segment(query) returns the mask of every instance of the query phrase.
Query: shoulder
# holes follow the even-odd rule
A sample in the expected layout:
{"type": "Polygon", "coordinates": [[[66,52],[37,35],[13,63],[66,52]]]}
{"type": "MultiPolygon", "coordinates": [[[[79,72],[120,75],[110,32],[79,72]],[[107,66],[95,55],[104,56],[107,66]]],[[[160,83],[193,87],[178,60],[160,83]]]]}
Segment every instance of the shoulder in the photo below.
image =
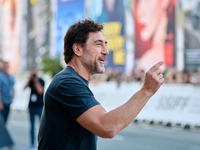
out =
{"type": "Polygon", "coordinates": [[[0,69],[0,76],[3,76],[4,74],[0,69]]]}
{"type": "Polygon", "coordinates": [[[90,93],[90,91],[87,83],[83,82],[85,81],[83,80],[78,76],[69,76],[71,75],[67,76],[59,75],[57,77],[52,80],[51,84],[51,88],[52,88],[57,91],[63,95],[68,94],[75,96],[76,95],[80,95],[84,93],[90,93]]]}
{"type": "Polygon", "coordinates": [[[68,66],[65,68],[60,72],[58,74],[54,76],[53,80],[58,81],[59,83],[59,81],[63,83],[79,83],[86,84],[87,86],[88,82],[89,81],[87,81],[83,78],[76,72],[75,71],[72,67],[68,66]]]}

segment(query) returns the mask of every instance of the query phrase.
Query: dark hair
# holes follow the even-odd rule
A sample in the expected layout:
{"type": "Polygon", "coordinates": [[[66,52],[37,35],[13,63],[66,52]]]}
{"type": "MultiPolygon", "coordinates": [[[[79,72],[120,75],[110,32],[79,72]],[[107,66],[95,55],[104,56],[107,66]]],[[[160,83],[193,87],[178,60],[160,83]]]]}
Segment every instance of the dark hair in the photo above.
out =
{"type": "Polygon", "coordinates": [[[67,32],[64,38],[64,58],[66,65],[72,58],[74,53],[72,47],[74,43],[78,43],[79,44],[83,47],[84,45],[87,41],[89,34],[89,32],[93,32],[100,31],[103,29],[103,25],[93,21],[90,19],[87,19],[79,21],[71,26],[70,27],[67,32]]]}

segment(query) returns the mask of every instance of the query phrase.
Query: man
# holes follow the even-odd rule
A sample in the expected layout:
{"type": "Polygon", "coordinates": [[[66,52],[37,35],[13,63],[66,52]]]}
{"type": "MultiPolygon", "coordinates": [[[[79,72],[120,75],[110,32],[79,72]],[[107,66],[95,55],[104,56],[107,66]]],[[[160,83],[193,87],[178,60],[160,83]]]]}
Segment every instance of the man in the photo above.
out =
{"type": "Polygon", "coordinates": [[[96,150],[97,135],[104,138],[112,138],[120,131],[132,122],[150,98],[159,88],[164,81],[163,76],[159,68],[164,62],[159,62],[146,73],[145,81],[142,89],[133,95],[127,103],[109,112],[104,109],[94,97],[88,86],[89,81],[94,73],[104,73],[104,63],[109,52],[106,46],[107,42],[101,32],[103,26],[88,19],[80,21],[72,25],[67,32],[64,39],[64,60],[68,66],[54,77],[46,92],[44,110],[42,115],[38,138],[39,145],[37,149],[42,150],[56,149],[59,150],[96,150]]]}
{"type": "Polygon", "coordinates": [[[36,69],[32,68],[30,71],[30,75],[29,79],[24,88],[25,90],[28,87],[30,87],[31,91],[29,103],[28,108],[29,106],[29,111],[31,127],[30,131],[31,139],[31,147],[29,148],[34,148],[35,146],[35,116],[38,116],[40,120],[43,108],[43,99],[44,87],[45,83],[43,79],[38,77],[36,69]]]}
{"type": "Polygon", "coordinates": [[[14,95],[14,86],[15,82],[13,77],[9,74],[9,63],[5,61],[3,61],[2,64],[2,71],[0,71],[0,113],[2,113],[3,119],[5,123],[6,124],[9,114],[10,110],[10,106],[13,101],[14,95]]]}

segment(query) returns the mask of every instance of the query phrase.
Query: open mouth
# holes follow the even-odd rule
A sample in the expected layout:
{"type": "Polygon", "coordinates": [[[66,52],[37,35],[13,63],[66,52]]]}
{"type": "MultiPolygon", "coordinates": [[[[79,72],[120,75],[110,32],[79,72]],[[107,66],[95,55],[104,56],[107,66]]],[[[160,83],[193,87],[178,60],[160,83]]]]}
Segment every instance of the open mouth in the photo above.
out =
{"type": "Polygon", "coordinates": [[[98,61],[99,59],[100,63],[104,64],[104,63],[106,59],[106,57],[102,56],[100,57],[99,57],[98,61]]]}

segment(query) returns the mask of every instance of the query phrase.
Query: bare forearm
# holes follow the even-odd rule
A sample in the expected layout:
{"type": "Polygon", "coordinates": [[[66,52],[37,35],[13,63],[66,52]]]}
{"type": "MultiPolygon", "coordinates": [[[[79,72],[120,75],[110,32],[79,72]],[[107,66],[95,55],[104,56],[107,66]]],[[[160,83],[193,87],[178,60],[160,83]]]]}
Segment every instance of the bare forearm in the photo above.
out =
{"type": "Polygon", "coordinates": [[[131,123],[136,117],[148,101],[153,94],[155,94],[160,87],[163,83],[164,81],[163,76],[159,67],[164,63],[161,61],[156,64],[146,73],[144,85],[143,85],[142,89],[132,96],[128,102],[121,106],[105,114],[104,117],[103,116],[105,122],[109,129],[113,129],[114,131],[114,135],[115,135],[121,130],[131,123]]]}
{"type": "Polygon", "coordinates": [[[116,130],[113,132],[117,132],[114,134],[116,134],[131,123],[136,117],[148,101],[151,96],[151,95],[143,90],[140,90],[131,97],[130,100],[123,105],[109,112],[104,115],[104,123],[106,124],[107,128],[109,128],[112,130],[116,130]]]}
{"type": "Polygon", "coordinates": [[[24,88],[25,90],[30,84],[31,80],[29,78],[29,80],[26,84],[24,88]]]}

